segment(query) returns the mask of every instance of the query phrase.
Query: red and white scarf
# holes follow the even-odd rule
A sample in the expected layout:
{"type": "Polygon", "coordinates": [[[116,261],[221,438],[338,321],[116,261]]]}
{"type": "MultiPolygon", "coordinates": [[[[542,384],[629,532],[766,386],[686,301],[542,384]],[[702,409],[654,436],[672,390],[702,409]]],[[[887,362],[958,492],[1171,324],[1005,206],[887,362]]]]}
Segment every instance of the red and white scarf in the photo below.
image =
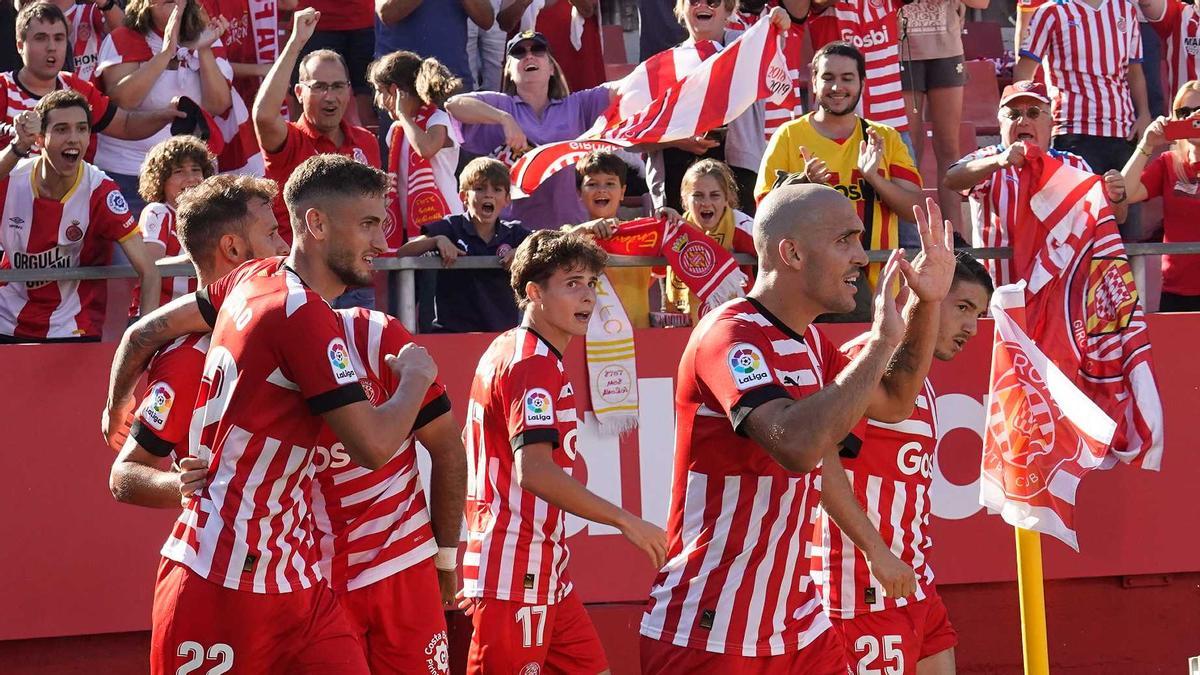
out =
{"type": "MultiPolygon", "coordinates": [[[[211,144],[211,148],[218,156],[218,165],[223,173],[246,173],[259,176],[265,175],[265,166],[251,122],[248,108],[232,84],[232,69],[229,65],[226,51],[219,39],[212,47],[213,55],[220,63],[230,86],[232,106],[222,114],[211,116],[213,125],[220,136],[220,144],[211,144]]],[[[120,63],[142,63],[151,59],[154,53],[147,36],[123,26],[110,33],[119,60],[100,62],[98,70],[120,63]]],[[[196,50],[181,46],[177,51],[176,58],[179,68],[199,70],[199,56],[196,50]]]]}
{"type": "Polygon", "coordinates": [[[539,146],[518,159],[511,170],[516,196],[526,196],[557,171],[573,164],[594,149],[612,149],[644,143],[663,143],[700,135],[730,122],[760,99],[781,102],[791,96],[794,88],[783,52],[783,36],[770,22],[760,21],[723,49],[711,42],[702,42],[661,53],[641,64],[619,83],[616,97],[596,124],[578,139],[539,146]]]}
{"type": "MultiPolygon", "coordinates": [[[[783,124],[804,115],[800,75],[803,68],[807,67],[803,59],[803,25],[794,21],[785,35],[783,49],[789,77],[793,85],[790,94],[780,101],[770,100],[765,104],[765,115],[764,134],[767,141],[783,124]]],[[[777,0],[773,0],[758,15],[735,11],[728,20],[727,27],[731,30],[745,31],[768,15],[771,7],[781,5],[777,0]]]]}
{"type": "MultiPolygon", "coordinates": [[[[389,153],[389,172],[398,177],[406,175],[403,218],[399,218],[398,199],[394,203],[392,216],[404,224],[405,240],[419,235],[421,226],[439,220],[452,213],[447,198],[439,189],[431,162],[414,149],[404,132],[403,127],[399,122],[394,122],[389,132],[389,148],[396,150],[389,153]],[[400,172],[402,166],[407,173],[400,172]]],[[[427,130],[430,119],[438,109],[432,105],[426,105],[417,111],[412,121],[423,131],[427,130]]]]}

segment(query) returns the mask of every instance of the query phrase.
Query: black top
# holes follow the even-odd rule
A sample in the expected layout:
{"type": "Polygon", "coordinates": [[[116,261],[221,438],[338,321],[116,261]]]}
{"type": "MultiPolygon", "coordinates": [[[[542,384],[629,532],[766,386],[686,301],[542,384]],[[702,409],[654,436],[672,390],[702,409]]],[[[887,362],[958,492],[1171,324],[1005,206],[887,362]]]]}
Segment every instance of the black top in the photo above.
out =
{"type": "MultiPolygon", "coordinates": [[[[438,271],[435,299],[436,315],[433,329],[438,332],[501,332],[518,326],[520,315],[510,283],[509,271],[502,269],[457,270],[438,271]]],[[[465,214],[459,214],[422,226],[422,233],[427,236],[445,236],[470,256],[489,256],[498,257],[517,247],[531,233],[517,221],[497,221],[492,239],[486,242],[478,235],[474,226],[465,214]]]]}

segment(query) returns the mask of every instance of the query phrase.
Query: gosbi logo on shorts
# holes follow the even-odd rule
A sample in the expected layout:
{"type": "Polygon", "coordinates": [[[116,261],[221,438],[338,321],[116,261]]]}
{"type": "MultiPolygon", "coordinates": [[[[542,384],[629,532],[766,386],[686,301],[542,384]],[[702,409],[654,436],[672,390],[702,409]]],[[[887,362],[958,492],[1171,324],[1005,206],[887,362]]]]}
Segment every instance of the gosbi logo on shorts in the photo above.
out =
{"type": "Polygon", "coordinates": [[[327,353],[335,380],[338,384],[347,384],[358,381],[358,377],[351,364],[348,350],[342,338],[335,338],[328,344],[327,353]]]}
{"type": "Polygon", "coordinates": [[[524,398],[525,418],[526,423],[532,425],[548,425],[554,423],[554,414],[552,400],[547,390],[540,388],[536,388],[527,391],[524,398]]]}
{"type": "Polygon", "coordinates": [[[736,386],[740,391],[772,381],[772,377],[761,351],[756,347],[747,343],[739,343],[731,346],[728,357],[728,365],[736,386]]]}
{"type": "Polygon", "coordinates": [[[152,388],[143,405],[142,419],[149,426],[160,431],[165,427],[175,396],[173,389],[166,382],[156,382],[152,388]]]}

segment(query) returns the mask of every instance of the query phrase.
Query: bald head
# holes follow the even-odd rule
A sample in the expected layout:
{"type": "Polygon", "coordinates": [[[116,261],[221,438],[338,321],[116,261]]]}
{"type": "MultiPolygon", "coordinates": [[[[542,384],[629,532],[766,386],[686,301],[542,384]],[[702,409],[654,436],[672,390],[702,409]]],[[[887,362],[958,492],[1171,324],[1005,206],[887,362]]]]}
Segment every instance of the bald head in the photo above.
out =
{"type": "Polygon", "coordinates": [[[857,216],[854,204],[838,191],[828,186],[812,184],[784,185],[771,191],[758,207],[754,221],[753,238],[759,264],[766,269],[774,269],[775,257],[779,255],[779,243],[785,239],[796,240],[798,244],[817,238],[826,239],[845,230],[862,230],[862,224],[857,216]]]}

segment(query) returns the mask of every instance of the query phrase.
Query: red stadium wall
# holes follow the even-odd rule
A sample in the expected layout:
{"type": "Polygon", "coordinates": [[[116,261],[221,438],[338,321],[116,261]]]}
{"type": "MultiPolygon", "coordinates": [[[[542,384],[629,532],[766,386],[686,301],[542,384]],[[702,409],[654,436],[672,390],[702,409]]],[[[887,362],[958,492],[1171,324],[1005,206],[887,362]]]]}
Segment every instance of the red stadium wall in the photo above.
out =
{"type": "MultiPolygon", "coordinates": [[[[174,514],[117,505],[108,494],[106,478],[112,455],[101,442],[98,426],[112,344],[0,347],[4,450],[0,463],[7,485],[0,497],[0,672],[140,672],[158,549],[174,514]],[[77,637],[113,633],[127,633],[113,638],[77,637]]],[[[1078,494],[1079,555],[1052,539],[1044,543],[1052,657],[1064,672],[1110,673],[1180,672],[1186,656],[1200,654],[1200,542],[1194,535],[1200,504],[1193,496],[1195,476],[1200,476],[1199,432],[1187,422],[1199,404],[1200,362],[1192,354],[1191,335],[1200,334],[1200,315],[1154,315],[1151,324],[1169,437],[1162,473],[1119,468],[1089,477],[1078,494]]],[[[952,364],[937,364],[933,373],[943,435],[936,474],[933,565],[962,639],[958,657],[964,672],[1015,672],[1020,660],[1011,529],[978,507],[978,466],[990,345],[981,337],[952,364]]],[[[665,521],[672,453],[671,377],[688,333],[684,330],[651,330],[638,333],[638,365],[642,402],[641,429],[622,444],[581,433],[579,478],[601,494],[656,522],[665,521]]],[[[570,524],[573,578],[603,634],[616,672],[635,672],[637,613],[653,574],[647,561],[613,531],[576,520],[570,524]]],[[[478,355],[489,342],[488,335],[422,336],[438,362],[453,401],[462,404],[478,355]]],[[[581,341],[566,356],[577,384],[587,381],[581,341]]],[[[829,332],[848,339],[856,327],[830,326],[829,332]]],[[[578,386],[584,408],[588,387],[578,386]]]]}

